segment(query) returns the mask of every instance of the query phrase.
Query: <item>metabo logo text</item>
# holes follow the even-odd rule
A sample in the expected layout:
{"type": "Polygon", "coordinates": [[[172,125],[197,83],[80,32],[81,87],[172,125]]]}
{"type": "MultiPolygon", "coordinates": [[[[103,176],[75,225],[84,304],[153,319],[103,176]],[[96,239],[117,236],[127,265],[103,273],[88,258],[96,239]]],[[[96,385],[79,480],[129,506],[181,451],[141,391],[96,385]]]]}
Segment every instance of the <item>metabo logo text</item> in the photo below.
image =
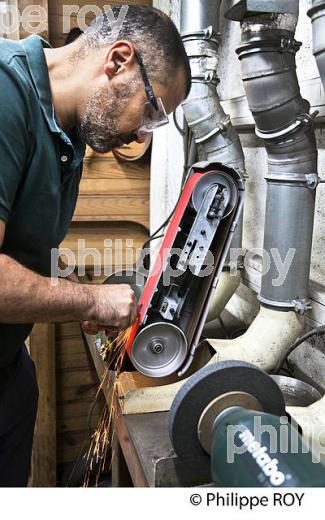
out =
{"type": "Polygon", "coordinates": [[[273,460],[267,452],[267,447],[262,447],[260,443],[256,440],[253,434],[246,428],[244,431],[239,434],[239,438],[243,443],[247,450],[252,456],[256,461],[257,464],[261,469],[264,474],[269,480],[270,484],[273,486],[281,486],[284,482],[286,478],[284,474],[278,468],[278,460],[274,458],[273,460]]]}

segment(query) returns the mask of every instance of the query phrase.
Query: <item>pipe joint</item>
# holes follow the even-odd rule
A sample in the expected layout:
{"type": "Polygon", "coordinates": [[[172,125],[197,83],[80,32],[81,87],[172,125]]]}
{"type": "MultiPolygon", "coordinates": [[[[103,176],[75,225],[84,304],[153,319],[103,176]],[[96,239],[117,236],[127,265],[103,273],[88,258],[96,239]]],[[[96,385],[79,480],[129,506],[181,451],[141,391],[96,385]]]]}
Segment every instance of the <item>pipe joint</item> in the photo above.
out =
{"type": "Polygon", "coordinates": [[[218,33],[214,30],[213,26],[209,26],[209,27],[196,31],[183,32],[181,35],[184,42],[202,40],[209,41],[213,43],[218,46],[220,45],[221,41],[220,33],[218,33]]]}
{"type": "Polygon", "coordinates": [[[302,46],[302,43],[289,36],[283,36],[279,35],[278,37],[274,38],[274,33],[269,35],[261,29],[260,31],[243,43],[236,51],[236,52],[241,60],[243,56],[249,54],[265,52],[275,52],[296,54],[302,46]]]}
{"type": "Polygon", "coordinates": [[[284,137],[298,130],[302,126],[313,126],[315,117],[320,112],[316,111],[312,114],[304,113],[298,114],[296,118],[284,127],[275,131],[269,131],[267,132],[260,130],[256,127],[255,132],[258,137],[266,141],[277,141],[280,137],[282,142],[284,137]]]}
{"type": "Polygon", "coordinates": [[[218,55],[217,50],[213,48],[206,42],[199,40],[193,40],[187,42],[185,46],[187,54],[190,60],[192,77],[192,81],[200,82],[210,84],[218,85],[219,79],[217,74],[218,60],[218,55]]]}
{"type": "MultiPolygon", "coordinates": [[[[201,144],[208,140],[212,137],[220,133],[223,133],[228,131],[229,127],[231,124],[230,116],[226,116],[224,120],[223,121],[219,121],[213,129],[207,133],[199,137],[195,137],[195,141],[197,144],[201,144]]],[[[212,114],[208,114],[210,115],[206,116],[200,120],[196,121],[192,122],[194,123],[189,124],[189,127],[192,128],[209,119],[213,118],[216,115],[212,114]]]]}

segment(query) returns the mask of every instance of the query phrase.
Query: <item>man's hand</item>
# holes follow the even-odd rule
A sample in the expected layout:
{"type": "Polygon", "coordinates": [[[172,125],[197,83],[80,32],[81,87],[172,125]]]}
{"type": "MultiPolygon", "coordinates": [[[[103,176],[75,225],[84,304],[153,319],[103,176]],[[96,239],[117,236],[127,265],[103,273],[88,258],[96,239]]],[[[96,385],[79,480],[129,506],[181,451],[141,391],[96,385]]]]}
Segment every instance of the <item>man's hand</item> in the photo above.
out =
{"type": "Polygon", "coordinates": [[[94,335],[103,330],[109,331],[111,333],[126,329],[134,323],[138,314],[138,304],[134,293],[129,285],[120,284],[118,285],[106,285],[94,286],[95,292],[93,293],[94,301],[91,311],[92,315],[91,320],[82,323],[83,331],[91,335],[94,335]]]}

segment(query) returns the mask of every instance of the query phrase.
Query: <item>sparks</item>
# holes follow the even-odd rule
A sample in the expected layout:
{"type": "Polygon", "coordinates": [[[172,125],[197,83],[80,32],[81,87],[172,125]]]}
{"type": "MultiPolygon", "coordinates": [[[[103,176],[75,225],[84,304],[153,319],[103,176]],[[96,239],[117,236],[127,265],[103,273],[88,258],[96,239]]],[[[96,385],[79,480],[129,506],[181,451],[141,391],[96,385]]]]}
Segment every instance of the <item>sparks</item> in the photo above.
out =
{"type": "Polygon", "coordinates": [[[88,487],[90,478],[94,465],[98,466],[96,477],[96,486],[98,486],[100,476],[104,469],[107,459],[109,448],[111,448],[112,452],[110,463],[110,469],[114,455],[113,447],[115,435],[117,418],[119,414],[119,410],[117,402],[117,380],[122,371],[126,352],[124,348],[131,332],[131,327],[126,330],[119,333],[117,337],[113,340],[107,338],[106,342],[102,347],[100,353],[103,360],[106,364],[106,367],[95,397],[97,401],[100,392],[103,391],[107,401],[99,420],[96,429],[91,436],[91,441],[89,449],[86,455],[86,469],[83,487],[88,487]]]}

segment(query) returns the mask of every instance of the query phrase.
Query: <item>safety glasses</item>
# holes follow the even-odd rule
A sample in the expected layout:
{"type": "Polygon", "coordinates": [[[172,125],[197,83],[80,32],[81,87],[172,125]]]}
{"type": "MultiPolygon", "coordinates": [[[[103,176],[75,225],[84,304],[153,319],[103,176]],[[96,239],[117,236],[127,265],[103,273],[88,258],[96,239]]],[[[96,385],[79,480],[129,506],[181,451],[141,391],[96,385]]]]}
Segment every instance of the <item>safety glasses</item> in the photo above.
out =
{"type": "Polygon", "coordinates": [[[135,55],[140,67],[141,75],[143,80],[148,101],[144,106],[144,112],[143,119],[141,125],[137,131],[151,133],[156,129],[169,123],[169,120],[161,98],[157,98],[154,94],[152,85],[150,84],[149,79],[144,66],[142,58],[138,51],[135,51],[135,55]]]}

